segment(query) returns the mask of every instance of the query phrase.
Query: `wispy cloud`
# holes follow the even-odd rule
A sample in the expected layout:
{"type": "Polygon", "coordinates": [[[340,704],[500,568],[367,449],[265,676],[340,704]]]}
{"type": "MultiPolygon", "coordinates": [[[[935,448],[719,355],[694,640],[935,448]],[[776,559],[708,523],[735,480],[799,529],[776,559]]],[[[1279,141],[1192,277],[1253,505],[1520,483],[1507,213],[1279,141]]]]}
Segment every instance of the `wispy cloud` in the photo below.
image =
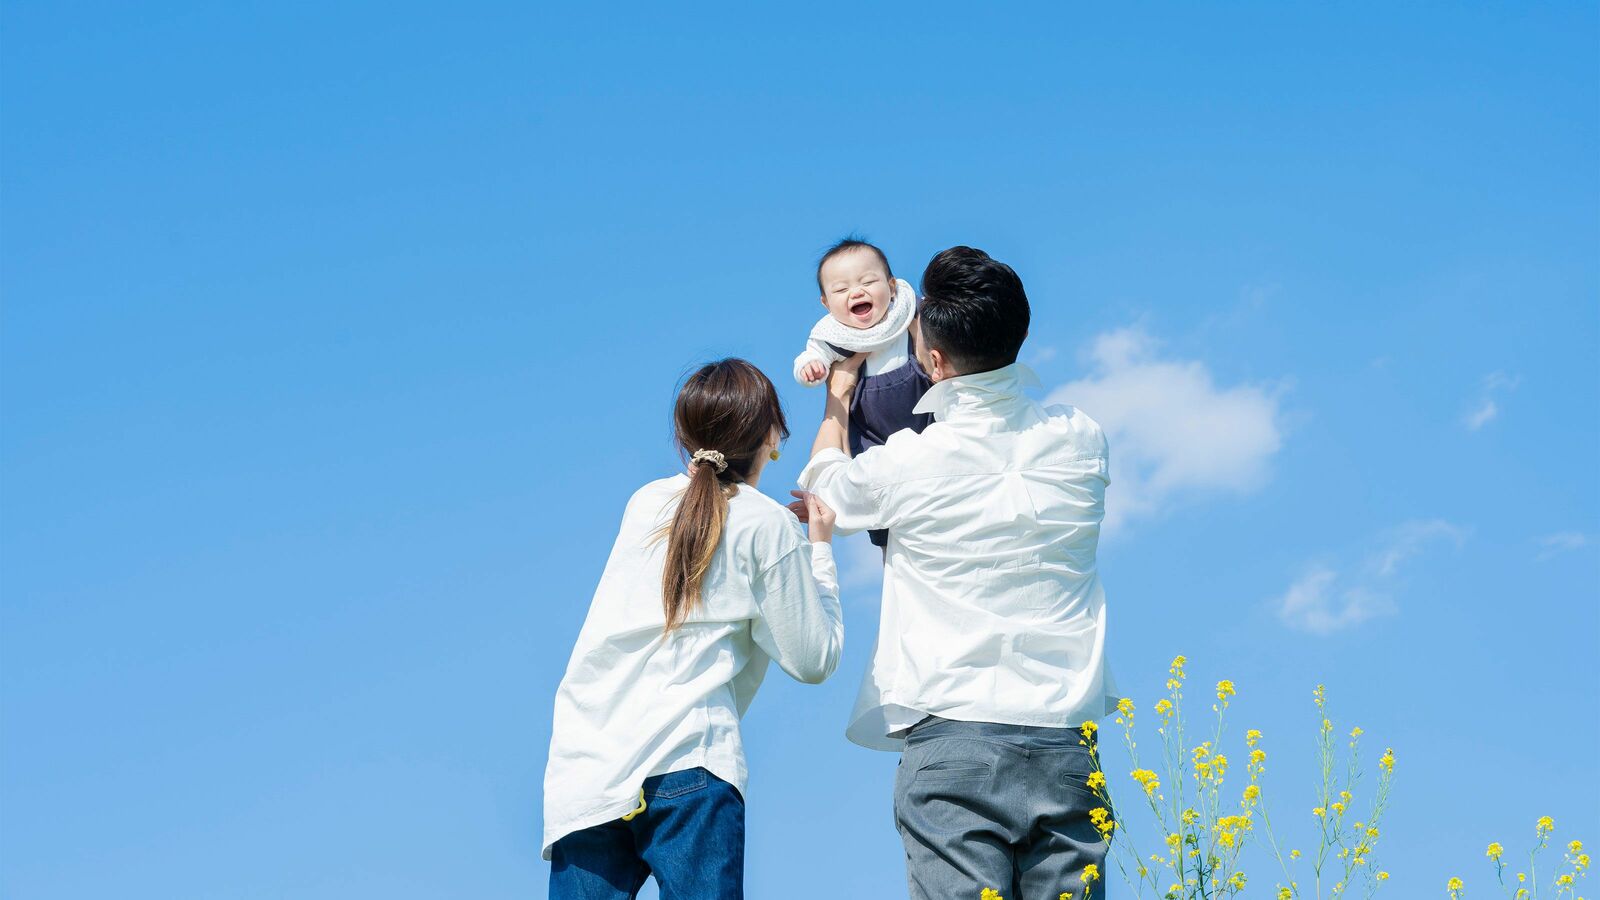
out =
{"type": "Polygon", "coordinates": [[[1339,575],[1334,570],[1323,567],[1313,567],[1293,583],[1277,603],[1279,617],[1292,628],[1315,634],[1327,634],[1353,627],[1377,616],[1391,614],[1395,611],[1394,602],[1387,596],[1357,587],[1343,588],[1338,585],[1339,575]]]}
{"type": "Polygon", "coordinates": [[[1433,543],[1446,542],[1460,546],[1468,536],[1466,530],[1441,519],[1408,521],[1390,532],[1383,547],[1369,558],[1369,567],[1378,578],[1389,578],[1396,574],[1401,564],[1433,543]]]}
{"type": "Polygon", "coordinates": [[[875,602],[879,599],[883,572],[883,561],[882,550],[872,544],[866,531],[847,536],[836,536],[834,542],[835,557],[839,570],[841,592],[852,598],[868,598],[875,602]]]}
{"type": "Polygon", "coordinates": [[[1498,397],[1515,389],[1520,382],[1520,378],[1496,371],[1484,377],[1479,397],[1471,409],[1463,415],[1462,422],[1469,431],[1477,431],[1499,416],[1501,409],[1498,397]]]}
{"type": "Polygon", "coordinates": [[[1084,410],[1104,428],[1111,443],[1113,488],[1108,503],[1106,530],[1113,531],[1126,519],[1159,514],[1183,496],[1216,491],[1244,492],[1256,489],[1269,478],[1271,461],[1284,442],[1279,387],[1248,384],[1219,385],[1204,362],[1162,356],[1160,343],[1140,327],[1130,327],[1099,334],[1087,352],[1092,374],[1055,389],[1048,402],[1071,404],[1084,410]]]}
{"type": "Polygon", "coordinates": [[[1499,405],[1492,398],[1484,398],[1478,406],[1463,417],[1463,422],[1469,430],[1475,431],[1480,429],[1486,424],[1497,416],[1499,412],[1499,405]]]}
{"type": "Polygon", "coordinates": [[[1581,532],[1571,531],[1566,531],[1543,536],[1537,539],[1541,549],[1536,557],[1538,561],[1545,561],[1563,553],[1578,550],[1591,545],[1596,542],[1593,536],[1581,532]]]}
{"type": "Polygon", "coordinates": [[[1399,588],[1402,565],[1436,544],[1448,544],[1459,548],[1469,536],[1467,530],[1440,519],[1408,521],[1387,533],[1379,545],[1343,573],[1325,564],[1312,565],[1279,597],[1272,603],[1281,621],[1291,629],[1324,636],[1351,628],[1377,617],[1395,614],[1399,610],[1394,594],[1399,588]]]}

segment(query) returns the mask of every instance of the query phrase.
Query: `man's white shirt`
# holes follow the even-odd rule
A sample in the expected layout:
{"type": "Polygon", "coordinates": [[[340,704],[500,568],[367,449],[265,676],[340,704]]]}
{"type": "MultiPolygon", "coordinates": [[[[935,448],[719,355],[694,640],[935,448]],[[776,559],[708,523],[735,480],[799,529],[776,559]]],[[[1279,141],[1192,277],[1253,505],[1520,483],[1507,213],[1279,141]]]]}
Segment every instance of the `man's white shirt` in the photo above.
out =
{"type": "Polygon", "coordinates": [[[1066,406],[1045,407],[1022,394],[1038,380],[1024,365],[1017,364],[997,370],[947,379],[933,385],[914,410],[936,418],[921,434],[903,430],[853,459],[835,448],[817,453],[798,479],[835,509],[839,533],[888,528],[879,637],[846,733],[852,741],[874,749],[899,750],[904,731],[929,714],[959,720],[1062,727],[1100,718],[1116,705],[1115,687],[1105,661],[1106,609],[1095,560],[1108,478],[1108,447],[1101,428],[1082,411],[1066,406]]]}

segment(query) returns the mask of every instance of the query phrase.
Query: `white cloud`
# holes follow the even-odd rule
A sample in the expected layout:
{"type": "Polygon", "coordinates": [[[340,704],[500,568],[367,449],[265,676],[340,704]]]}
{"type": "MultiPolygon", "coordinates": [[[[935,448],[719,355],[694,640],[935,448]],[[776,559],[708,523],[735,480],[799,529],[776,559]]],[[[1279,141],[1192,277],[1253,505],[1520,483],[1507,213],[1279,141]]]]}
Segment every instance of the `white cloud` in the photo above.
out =
{"type": "Polygon", "coordinates": [[[1338,574],[1330,569],[1315,566],[1293,584],[1277,602],[1279,617],[1292,628],[1315,634],[1328,634],[1358,625],[1374,617],[1395,613],[1393,601],[1388,597],[1360,587],[1337,588],[1338,574]]]}
{"type": "Polygon", "coordinates": [[[1538,539],[1541,549],[1537,556],[1538,561],[1544,561],[1566,552],[1582,549],[1595,543],[1595,538],[1582,532],[1568,531],[1543,536],[1538,539]]]}
{"type": "Polygon", "coordinates": [[[1281,621],[1292,629],[1318,635],[1325,635],[1351,628],[1377,617],[1396,614],[1399,608],[1393,596],[1398,587],[1402,564],[1436,544],[1449,543],[1459,548],[1469,535],[1465,529],[1440,519],[1409,521],[1387,533],[1379,546],[1368,554],[1349,571],[1343,574],[1325,565],[1312,566],[1272,603],[1281,621]]]}
{"type": "Polygon", "coordinates": [[[876,602],[880,599],[883,569],[883,551],[872,544],[866,531],[848,536],[836,536],[834,540],[834,550],[839,572],[841,592],[848,592],[849,597],[860,597],[876,602]]]}
{"type": "Polygon", "coordinates": [[[1499,408],[1495,400],[1485,398],[1477,408],[1467,413],[1463,418],[1463,422],[1469,430],[1476,431],[1495,418],[1499,412],[1499,408]]]}
{"type": "Polygon", "coordinates": [[[1219,386],[1207,366],[1199,361],[1162,357],[1158,342],[1138,326],[1099,334],[1088,353],[1092,374],[1051,391],[1047,402],[1071,404],[1082,409],[1104,427],[1111,444],[1113,486],[1108,497],[1106,529],[1113,532],[1123,520],[1162,513],[1176,500],[1194,494],[1219,491],[1246,492],[1257,488],[1269,478],[1269,463],[1282,446],[1283,430],[1278,388],[1246,384],[1219,386]]]}
{"type": "Polygon", "coordinates": [[[1416,555],[1433,542],[1448,541],[1459,547],[1467,537],[1466,530],[1441,519],[1408,521],[1390,532],[1383,547],[1369,558],[1369,566],[1377,577],[1386,578],[1395,575],[1401,563],[1416,555]]]}
{"type": "Polygon", "coordinates": [[[1058,354],[1058,348],[1047,345],[1032,349],[1030,357],[1028,361],[1032,364],[1041,365],[1054,359],[1058,354]]]}
{"type": "Polygon", "coordinates": [[[1499,415],[1501,408],[1496,398],[1500,394],[1515,390],[1521,379],[1498,371],[1485,376],[1482,383],[1481,394],[1475,404],[1462,418],[1463,425],[1470,431],[1477,431],[1493,420],[1499,415]]]}

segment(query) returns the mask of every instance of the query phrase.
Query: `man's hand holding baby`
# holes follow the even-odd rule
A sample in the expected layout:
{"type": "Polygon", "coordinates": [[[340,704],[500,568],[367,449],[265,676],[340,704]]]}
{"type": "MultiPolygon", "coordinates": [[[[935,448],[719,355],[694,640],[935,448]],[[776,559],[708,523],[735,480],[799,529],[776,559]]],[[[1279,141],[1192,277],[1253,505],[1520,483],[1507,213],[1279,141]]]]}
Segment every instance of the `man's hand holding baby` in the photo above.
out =
{"type": "Polygon", "coordinates": [[[842,401],[847,409],[852,398],[856,384],[859,380],[867,353],[857,353],[833,363],[827,371],[827,390],[832,397],[842,401]]]}

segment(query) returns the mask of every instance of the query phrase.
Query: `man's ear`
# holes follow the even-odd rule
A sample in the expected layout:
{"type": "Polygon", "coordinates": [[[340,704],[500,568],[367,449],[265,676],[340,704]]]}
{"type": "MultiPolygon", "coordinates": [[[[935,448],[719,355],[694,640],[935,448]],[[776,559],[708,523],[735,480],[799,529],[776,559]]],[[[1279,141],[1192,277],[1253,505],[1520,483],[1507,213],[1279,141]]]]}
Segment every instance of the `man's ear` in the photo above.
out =
{"type": "Polygon", "coordinates": [[[941,351],[931,347],[927,350],[931,366],[931,370],[927,373],[933,382],[938,382],[950,377],[954,374],[951,369],[948,361],[941,351]]]}

